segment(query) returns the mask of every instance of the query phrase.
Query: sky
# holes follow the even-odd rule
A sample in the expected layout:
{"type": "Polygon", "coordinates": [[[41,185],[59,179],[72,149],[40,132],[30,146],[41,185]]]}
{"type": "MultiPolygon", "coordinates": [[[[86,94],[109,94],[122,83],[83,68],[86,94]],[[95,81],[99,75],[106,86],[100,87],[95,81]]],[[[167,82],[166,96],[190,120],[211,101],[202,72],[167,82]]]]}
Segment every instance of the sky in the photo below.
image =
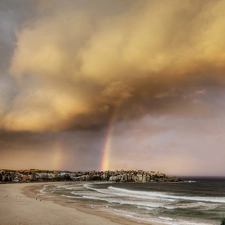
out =
{"type": "Polygon", "coordinates": [[[225,17],[225,0],[139,0],[47,0],[0,0],[0,168],[11,169],[26,169],[31,168],[75,171],[129,169],[138,169],[159,171],[171,175],[214,176],[224,176],[225,172],[224,160],[225,156],[225,17]]]}

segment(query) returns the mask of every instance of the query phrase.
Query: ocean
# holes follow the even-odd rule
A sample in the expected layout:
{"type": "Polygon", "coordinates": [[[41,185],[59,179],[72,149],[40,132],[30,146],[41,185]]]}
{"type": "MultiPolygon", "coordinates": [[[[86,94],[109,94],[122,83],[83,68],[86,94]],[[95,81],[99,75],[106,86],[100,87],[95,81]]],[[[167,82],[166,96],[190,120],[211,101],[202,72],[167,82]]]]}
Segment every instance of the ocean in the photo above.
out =
{"type": "Polygon", "coordinates": [[[85,183],[79,182],[73,182],[63,185],[59,183],[46,185],[42,189],[40,194],[45,195],[52,195],[66,199],[71,202],[76,202],[84,204],[91,208],[111,213],[125,217],[129,217],[138,222],[155,222],[170,225],[220,225],[221,218],[225,217],[225,179],[217,178],[192,178],[191,179],[186,178],[186,182],[172,183],[128,183],[96,182],[85,183]]]}

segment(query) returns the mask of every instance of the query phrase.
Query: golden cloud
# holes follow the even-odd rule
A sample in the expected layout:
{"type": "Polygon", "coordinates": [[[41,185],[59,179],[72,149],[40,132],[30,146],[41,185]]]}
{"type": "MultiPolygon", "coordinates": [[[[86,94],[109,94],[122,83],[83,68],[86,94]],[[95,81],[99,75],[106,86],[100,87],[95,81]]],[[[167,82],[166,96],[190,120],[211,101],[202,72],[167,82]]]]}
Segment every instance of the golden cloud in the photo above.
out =
{"type": "MultiPolygon", "coordinates": [[[[126,10],[116,12],[109,8],[103,13],[100,9],[100,3],[80,6],[72,2],[50,1],[52,4],[41,1],[37,8],[37,14],[25,24],[17,34],[17,47],[12,58],[10,72],[17,83],[20,90],[12,104],[12,108],[3,119],[0,125],[3,129],[12,130],[37,131],[99,126],[106,124],[115,107],[119,107],[118,119],[131,118],[155,112],[166,113],[176,113],[180,105],[190,105],[184,110],[193,108],[192,104],[200,95],[184,101],[190,92],[196,93],[203,89],[207,94],[207,88],[220,86],[224,84],[225,46],[225,18],[224,14],[225,2],[221,0],[213,1],[174,1],[130,1],[129,6],[126,10]]],[[[117,1],[117,7],[121,4],[117,1]]]]}

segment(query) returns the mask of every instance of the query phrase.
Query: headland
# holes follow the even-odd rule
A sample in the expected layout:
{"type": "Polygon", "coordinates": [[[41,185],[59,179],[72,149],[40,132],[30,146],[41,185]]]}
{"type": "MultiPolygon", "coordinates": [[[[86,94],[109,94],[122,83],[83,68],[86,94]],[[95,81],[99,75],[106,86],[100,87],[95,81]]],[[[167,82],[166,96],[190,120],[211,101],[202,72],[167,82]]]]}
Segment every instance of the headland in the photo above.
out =
{"type": "Polygon", "coordinates": [[[33,169],[23,170],[18,170],[0,169],[0,183],[3,182],[36,182],[59,181],[104,181],[127,182],[143,182],[141,183],[150,182],[177,182],[181,180],[176,177],[170,177],[165,174],[158,171],[157,172],[153,171],[136,170],[132,170],[98,171],[93,170],[91,171],[79,171],[75,172],[67,171],[57,171],[33,169]]]}

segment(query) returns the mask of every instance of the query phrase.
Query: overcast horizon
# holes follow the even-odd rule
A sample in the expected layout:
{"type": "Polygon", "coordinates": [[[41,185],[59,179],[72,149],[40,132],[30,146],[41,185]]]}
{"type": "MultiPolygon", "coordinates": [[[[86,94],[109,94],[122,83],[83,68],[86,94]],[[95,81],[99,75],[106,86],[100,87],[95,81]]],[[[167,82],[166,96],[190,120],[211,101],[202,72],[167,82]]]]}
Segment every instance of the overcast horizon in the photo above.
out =
{"type": "Polygon", "coordinates": [[[171,175],[204,176],[224,176],[225,172],[224,160],[225,156],[225,46],[225,1],[221,0],[173,0],[169,1],[163,0],[69,0],[65,1],[55,0],[0,0],[0,168],[17,169],[26,169],[33,168],[55,170],[91,170],[138,169],[158,171],[171,175]]]}

